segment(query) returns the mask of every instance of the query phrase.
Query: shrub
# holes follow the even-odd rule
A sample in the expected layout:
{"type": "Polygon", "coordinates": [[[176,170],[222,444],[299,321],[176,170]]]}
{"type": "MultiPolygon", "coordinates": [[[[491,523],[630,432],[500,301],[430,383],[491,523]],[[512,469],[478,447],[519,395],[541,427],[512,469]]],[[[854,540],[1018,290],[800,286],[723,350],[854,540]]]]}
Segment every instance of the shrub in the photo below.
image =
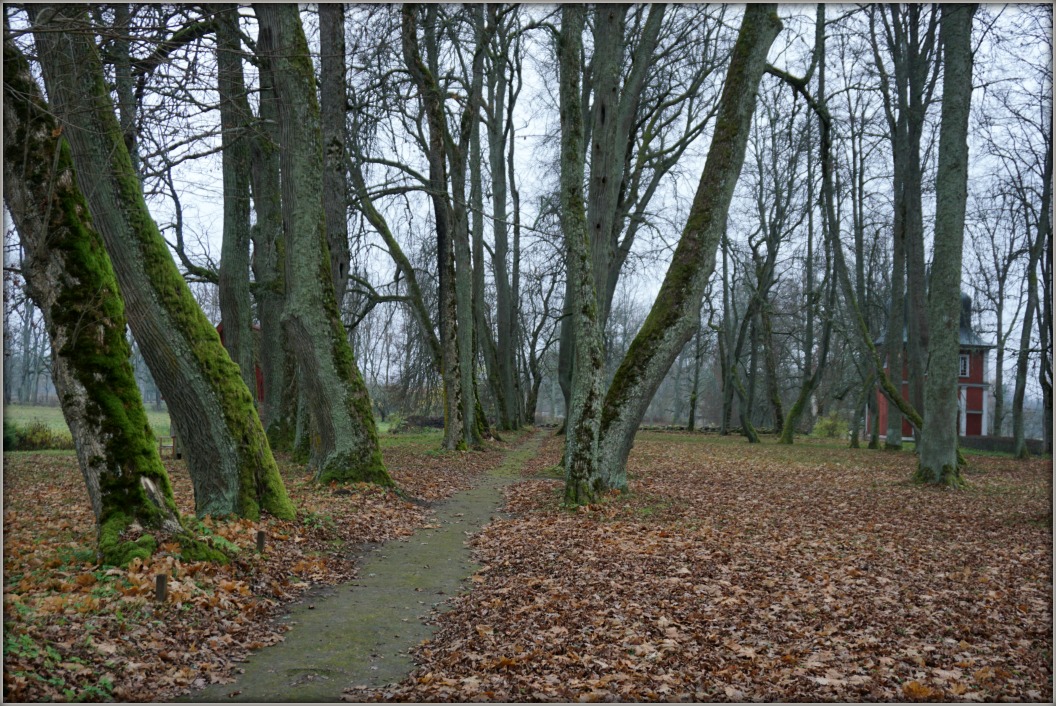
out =
{"type": "Polygon", "coordinates": [[[818,419],[814,426],[811,435],[819,438],[842,438],[848,434],[848,423],[840,417],[837,412],[831,412],[826,416],[818,419]]]}
{"type": "Polygon", "coordinates": [[[67,430],[55,431],[45,422],[39,419],[34,419],[25,427],[18,426],[5,420],[4,425],[4,449],[12,451],[33,451],[54,449],[63,450],[74,450],[74,445],[71,434],[67,430]]]}
{"type": "Polygon", "coordinates": [[[3,447],[7,450],[13,450],[17,442],[18,428],[6,418],[3,421],[3,447]]]}
{"type": "Polygon", "coordinates": [[[387,415],[388,431],[392,434],[396,434],[407,431],[407,425],[402,415],[398,413],[391,413],[387,415]]]}

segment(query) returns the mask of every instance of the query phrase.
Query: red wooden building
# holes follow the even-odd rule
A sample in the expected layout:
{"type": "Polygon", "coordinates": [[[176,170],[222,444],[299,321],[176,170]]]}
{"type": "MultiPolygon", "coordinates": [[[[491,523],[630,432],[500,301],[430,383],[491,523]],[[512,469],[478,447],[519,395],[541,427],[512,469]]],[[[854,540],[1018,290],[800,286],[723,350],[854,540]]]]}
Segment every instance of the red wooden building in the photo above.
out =
{"type": "MultiPolygon", "coordinates": [[[[962,295],[962,308],[959,327],[960,361],[958,387],[958,435],[963,436],[989,436],[992,410],[988,360],[989,350],[995,347],[986,343],[975,333],[971,325],[971,299],[966,295],[962,295]]],[[[888,410],[888,399],[877,389],[876,420],[880,436],[885,437],[887,432],[888,410]]],[[[903,364],[901,392],[905,398],[909,398],[908,367],[903,364]]],[[[903,418],[902,435],[904,440],[912,440],[913,433],[911,424],[903,418]]],[[[869,413],[866,419],[867,430],[871,432],[874,420],[869,413]]],[[[884,345],[884,336],[876,341],[878,349],[884,345]]],[[[903,345],[905,346],[906,334],[903,330],[903,345]]],[[[885,371],[890,375],[890,371],[885,362],[885,371]]]]}

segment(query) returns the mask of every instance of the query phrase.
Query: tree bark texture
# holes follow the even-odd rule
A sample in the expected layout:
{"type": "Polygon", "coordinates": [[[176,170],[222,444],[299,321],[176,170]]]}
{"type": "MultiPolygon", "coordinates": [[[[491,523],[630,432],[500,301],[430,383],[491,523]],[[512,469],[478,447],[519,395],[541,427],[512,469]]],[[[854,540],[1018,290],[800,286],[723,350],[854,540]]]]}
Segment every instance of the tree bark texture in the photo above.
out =
{"type": "Polygon", "coordinates": [[[928,375],[925,384],[924,433],[920,443],[917,478],[925,482],[957,487],[963,484],[957,457],[957,427],[959,359],[960,287],[968,169],[968,122],[972,90],[971,28],[975,5],[945,5],[941,12],[941,31],[945,57],[936,197],[935,244],[928,317],[930,326],[928,375]]]}
{"type": "Polygon", "coordinates": [[[320,56],[320,101],[323,142],[323,185],[322,196],[325,215],[331,275],[339,312],[343,304],[349,275],[350,257],[348,237],[348,187],[346,171],[346,114],[348,105],[346,83],[345,38],[345,16],[343,3],[320,3],[319,8],[320,56]]]}
{"type": "Polygon", "coordinates": [[[52,350],[52,374],[65,420],[69,426],[99,531],[102,562],[121,565],[136,556],[147,558],[152,549],[149,543],[123,544],[117,538],[134,521],[147,529],[182,530],[168,475],[163,467],[134,376],[123,305],[115,276],[101,236],[93,227],[87,202],[76,185],[72,158],[58,122],[50,113],[27,62],[9,37],[4,38],[4,199],[17,226],[24,251],[23,271],[28,291],[44,315],[52,350]]]}
{"type": "Polygon", "coordinates": [[[688,219],[655,303],[617,370],[604,402],[600,430],[598,468],[608,488],[626,488],[626,462],[638,426],[648,405],[675,358],[693,333],[705,289],[714,268],[716,249],[723,232],[734,188],[743,164],[750,125],[756,102],[756,91],[766,64],[766,54],[782,26],[774,6],[761,4],[747,7],[725,80],[712,142],[688,219]]]}
{"type": "Polygon", "coordinates": [[[104,239],[123,295],[128,321],[154,377],[164,395],[186,451],[199,514],[257,516],[262,509],[285,519],[295,515],[260,423],[251,394],[178,271],[144,201],[104,80],[102,66],[82,7],[50,6],[34,14],[34,31],[49,97],[71,146],[78,181],[87,198],[94,224],[104,239]]]}
{"type": "Polygon", "coordinates": [[[278,123],[278,114],[267,56],[257,53],[260,70],[259,129],[252,135],[250,177],[256,222],[251,231],[253,246],[252,267],[256,285],[254,292],[260,324],[260,361],[264,385],[264,400],[261,413],[262,422],[273,449],[292,450],[296,424],[295,366],[282,331],[282,322],[285,299],[285,240],[282,217],[278,123]]]}
{"type": "Polygon", "coordinates": [[[252,335],[252,316],[249,287],[250,204],[250,146],[247,133],[252,119],[244,84],[237,12],[237,5],[219,5],[213,9],[216,26],[218,90],[222,136],[223,212],[223,235],[218,279],[219,302],[223,327],[223,342],[231,358],[239,367],[243,381],[255,397],[256,386],[254,341],[252,335]]]}
{"type": "Polygon", "coordinates": [[[472,265],[471,258],[469,212],[465,192],[467,170],[466,155],[473,123],[478,122],[478,114],[483,89],[484,27],[482,6],[467,8],[472,15],[476,38],[470,83],[470,96],[462,116],[458,141],[451,140],[447,153],[451,174],[451,235],[454,247],[456,313],[459,324],[457,328],[459,367],[462,391],[463,443],[470,447],[480,447],[483,442],[482,424],[484,420],[482,414],[478,416],[478,397],[474,371],[476,359],[474,347],[472,265]]]}
{"type": "Polygon", "coordinates": [[[573,505],[593,503],[607,487],[598,470],[597,457],[602,396],[602,377],[604,369],[604,356],[598,312],[583,191],[584,164],[583,147],[583,116],[580,90],[582,39],[585,11],[581,6],[564,5],[562,9],[561,33],[558,42],[558,61],[560,74],[561,168],[560,182],[562,227],[566,241],[567,269],[571,297],[567,306],[573,346],[572,355],[571,392],[566,418],[565,465],[566,479],[565,502],[573,505]]]}
{"type": "Polygon", "coordinates": [[[281,144],[282,208],[285,234],[286,302],[283,319],[284,331],[297,359],[298,386],[311,409],[311,456],[318,481],[365,482],[389,485],[393,483],[383,465],[369,395],[352,353],[338,310],[330,271],[325,220],[321,196],[323,188],[323,147],[313,69],[296,5],[254,5],[260,25],[259,50],[269,55],[269,69],[274,87],[281,144]]]}

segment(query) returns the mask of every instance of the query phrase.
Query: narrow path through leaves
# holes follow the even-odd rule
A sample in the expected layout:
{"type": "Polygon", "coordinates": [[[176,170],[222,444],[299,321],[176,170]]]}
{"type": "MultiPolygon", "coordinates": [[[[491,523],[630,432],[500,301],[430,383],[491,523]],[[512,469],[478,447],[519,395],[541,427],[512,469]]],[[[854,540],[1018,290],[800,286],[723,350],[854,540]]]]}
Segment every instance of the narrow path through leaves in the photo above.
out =
{"type": "Polygon", "coordinates": [[[282,642],[254,653],[244,665],[244,672],[234,684],[215,685],[187,697],[195,701],[337,701],[348,686],[378,687],[400,681],[414,668],[409,650],[431,635],[435,628],[425,623],[431,611],[460,590],[460,583],[480,567],[472,562],[466,539],[489,522],[503,503],[503,487],[517,480],[520,466],[538,450],[543,436],[537,432],[508,456],[502,465],[488,474],[477,486],[456,494],[436,508],[436,520],[405,540],[388,542],[371,553],[360,567],[358,580],[306,598],[284,618],[292,627],[282,642]]]}

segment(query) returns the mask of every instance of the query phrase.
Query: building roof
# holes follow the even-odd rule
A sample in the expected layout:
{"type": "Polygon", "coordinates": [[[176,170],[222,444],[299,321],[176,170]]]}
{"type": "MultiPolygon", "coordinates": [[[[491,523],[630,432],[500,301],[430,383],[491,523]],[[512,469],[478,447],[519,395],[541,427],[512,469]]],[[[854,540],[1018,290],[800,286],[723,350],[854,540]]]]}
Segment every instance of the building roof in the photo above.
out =
{"type": "MultiPolygon", "coordinates": [[[[961,294],[961,311],[959,331],[959,347],[964,348],[992,349],[997,346],[986,342],[973,330],[971,323],[972,302],[968,295],[961,294]]],[[[885,344],[885,334],[881,334],[874,342],[877,347],[885,344]]],[[[906,328],[904,325],[902,341],[905,345],[908,336],[906,328]]]]}

